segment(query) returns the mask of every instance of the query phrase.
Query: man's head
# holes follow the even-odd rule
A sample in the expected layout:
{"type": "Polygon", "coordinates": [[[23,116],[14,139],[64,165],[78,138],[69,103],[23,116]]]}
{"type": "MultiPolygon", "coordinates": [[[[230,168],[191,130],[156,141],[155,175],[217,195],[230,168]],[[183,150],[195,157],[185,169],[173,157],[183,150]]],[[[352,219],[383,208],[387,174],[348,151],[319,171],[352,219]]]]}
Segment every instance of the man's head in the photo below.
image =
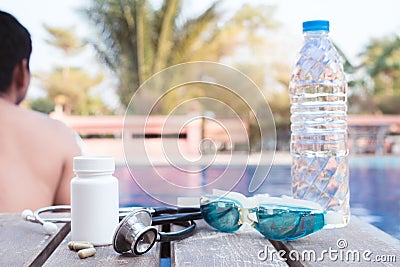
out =
{"type": "Polygon", "coordinates": [[[26,28],[19,23],[13,16],[0,10],[0,97],[11,99],[15,104],[19,104],[24,99],[29,83],[30,78],[29,67],[29,61],[32,49],[32,47],[30,35],[26,28]]]}

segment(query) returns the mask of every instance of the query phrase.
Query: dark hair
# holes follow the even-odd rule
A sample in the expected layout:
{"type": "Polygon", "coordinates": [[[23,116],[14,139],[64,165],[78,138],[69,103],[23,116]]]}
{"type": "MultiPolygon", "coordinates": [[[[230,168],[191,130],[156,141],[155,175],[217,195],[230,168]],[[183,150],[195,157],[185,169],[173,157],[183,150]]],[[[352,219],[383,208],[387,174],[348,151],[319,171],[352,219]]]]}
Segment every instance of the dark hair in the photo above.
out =
{"type": "Polygon", "coordinates": [[[16,18],[6,12],[0,11],[0,93],[6,93],[11,83],[12,79],[13,71],[16,65],[20,63],[23,59],[27,59],[28,67],[29,71],[29,61],[32,50],[32,47],[30,35],[26,28],[20,24],[16,18]]]}

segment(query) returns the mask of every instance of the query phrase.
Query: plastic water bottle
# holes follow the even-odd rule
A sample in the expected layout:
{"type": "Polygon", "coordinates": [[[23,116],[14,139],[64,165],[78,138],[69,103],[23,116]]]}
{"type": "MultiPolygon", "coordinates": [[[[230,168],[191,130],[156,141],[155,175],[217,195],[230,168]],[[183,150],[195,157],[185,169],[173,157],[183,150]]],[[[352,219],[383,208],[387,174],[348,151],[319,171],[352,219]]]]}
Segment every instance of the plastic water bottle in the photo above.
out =
{"type": "Polygon", "coordinates": [[[290,148],[292,159],[292,189],[293,197],[318,202],[326,211],[334,211],[338,218],[335,224],[326,225],[331,228],[342,227],[348,224],[350,216],[349,197],[349,182],[347,120],[347,85],[340,57],[328,36],[329,30],[329,21],[308,21],[303,23],[304,43],[290,81],[291,123],[291,143],[290,148]]]}

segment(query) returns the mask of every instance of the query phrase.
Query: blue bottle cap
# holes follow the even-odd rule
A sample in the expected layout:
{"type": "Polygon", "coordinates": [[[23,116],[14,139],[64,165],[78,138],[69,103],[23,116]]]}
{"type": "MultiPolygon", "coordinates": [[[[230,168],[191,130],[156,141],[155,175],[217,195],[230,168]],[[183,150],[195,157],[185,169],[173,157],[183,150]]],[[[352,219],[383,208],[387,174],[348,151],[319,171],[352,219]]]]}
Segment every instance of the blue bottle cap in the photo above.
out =
{"type": "Polygon", "coordinates": [[[329,33],[329,21],[323,20],[312,20],[314,21],[309,21],[303,22],[303,32],[314,31],[328,31],[329,33]]]}

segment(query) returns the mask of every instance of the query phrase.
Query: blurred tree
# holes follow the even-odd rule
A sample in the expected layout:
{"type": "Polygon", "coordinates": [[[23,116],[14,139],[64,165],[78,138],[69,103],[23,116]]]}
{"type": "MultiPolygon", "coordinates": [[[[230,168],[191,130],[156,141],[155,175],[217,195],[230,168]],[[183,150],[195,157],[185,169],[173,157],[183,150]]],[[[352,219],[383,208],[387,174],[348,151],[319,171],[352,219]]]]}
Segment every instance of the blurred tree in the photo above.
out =
{"type": "Polygon", "coordinates": [[[56,105],[62,106],[65,114],[71,115],[88,115],[101,114],[104,109],[104,104],[99,100],[90,95],[90,89],[100,83],[103,78],[100,74],[95,77],[89,76],[86,72],[79,68],[72,68],[68,67],[68,71],[65,71],[65,67],[60,67],[54,69],[51,73],[38,76],[47,92],[47,97],[56,105]]]}
{"type": "Polygon", "coordinates": [[[380,96],[376,98],[378,109],[384,114],[400,114],[400,104],[399,106],[400,100],[400,95],[395,95],[393,96],[387,95],[383,96],[380,96]]]}
{"type": "MultiPolygon", "coordinates": [[[[205,31],[215,24],[217,17],[215,3],[204,12],[195,18],[187,20],[183,23],[178,23],[178,17],[181,17],[181,8],[182,4],[180,0],[163,1],[161,7],[157,9],[152,6],[149,1],[141,0],[93,0],[85,13],[98,29],[100,34],[100,43],[98,40],[91,42],[109,68],[114,71],[119,79],[119,85],[118,94],[123,105],[127,106],[133,94],[142,83],[153,74],[168,66],[193,59],[200,49],[206,50],[200,46],[206,42],[197,42],[204,36],[205,31]]],[[[211,42],[217,35],[212,33],[206,38],[211,42]]],[[[212,56],[212,51],[209,51],[212,56]]]]}
{"type": "Polygon", "coordinates": [[[373,98],[373,82],[365,68],[361,65],[362,66],[354,66],[346,56],[342,50],[335,44],[333,44],[341,57],[343,61],[343,66],[347,77],[348,87],[348,112],[354,114],[372,114],[377,112],[378,108],[373,98]]]}
{"type": "Polygon", "coordinates": [[[371,77],[373,81],[373,92],[374,99],[380,111],[384,113],[395,114],[400,114],[400,108],[398,104],[400,99],[400,38],[397,36],[391,36],[380,39],[373,39],[363,52],[361,54],[363,66],[371,77]]]}
{"type": "MultiPolygon", "coordinates": [[[[220,1],[212,3],[204,12],[190,18],[184,17],[182,10],[183,0],[164,0],[159,8],[155,7],[151,1],[141,0],[92,0],[91,4],[85,13],[89,19],[98,29],[100,41],[92,41],[93,45],[103,60],[119,79],[119,87],[118,92],[122,105],[127,106],[133,94],[143,82],[153,74],[169,66],[184,62],[200,60],[209,61],[218,61],[224,56],[229,54],[246,39],[247,44],[256,42],[252,39],[246,37],[255,36],[251,32],[262,27],[271,27],[270,13],[256,7],[245,6],[227,22],[222,22],[218,7],[220,1]]],[[[173,101],[178,97],[171,93],[166,101],[173,101]]]]}
{"type": "Polygon", "coordinates": [[[32,100],[28,100],[28,107],[29,107],[33,110],[48,114],[54,111],[54,102],[51,101],[47,98],[41,97],[43,98],[39,98],[32,100]]]}
{"type": "Polygon", "coordinates": [[[71,56],[80,52],[81,52],[84,46],[83,45],[75,35],[73,29],[68,29],[53,27],[50,26],[45,24],[44,27],[46,31],[50,34],[49,39],[46,40],[47,43],[62,50],[65,54],[67,56],[71,56]]]}
{"type": "MultiPolygon", "coordinates": [[[[109,111],[98,97],[91,96],[90,89],[99,84],[104,79],[102,75],[91,76],[81,68],[71,67],[66,60],[65,64],[55,68],[49,73],[35,75],[41,82],[47,94],[46,98],[31,102],[31,109],[48,112],[50,107],[49,102],[54,106],[59,106],[63,108],[64,113],[71,115],[92,115],[106,112],[109,113],[109,111]]],[[[68,59],[82,51],[83,45],[76,36],[73,29],[56,28],[45,25],[44,26],[49,35],[47,42],[62,51],[66,59],[68,59]]]]}

